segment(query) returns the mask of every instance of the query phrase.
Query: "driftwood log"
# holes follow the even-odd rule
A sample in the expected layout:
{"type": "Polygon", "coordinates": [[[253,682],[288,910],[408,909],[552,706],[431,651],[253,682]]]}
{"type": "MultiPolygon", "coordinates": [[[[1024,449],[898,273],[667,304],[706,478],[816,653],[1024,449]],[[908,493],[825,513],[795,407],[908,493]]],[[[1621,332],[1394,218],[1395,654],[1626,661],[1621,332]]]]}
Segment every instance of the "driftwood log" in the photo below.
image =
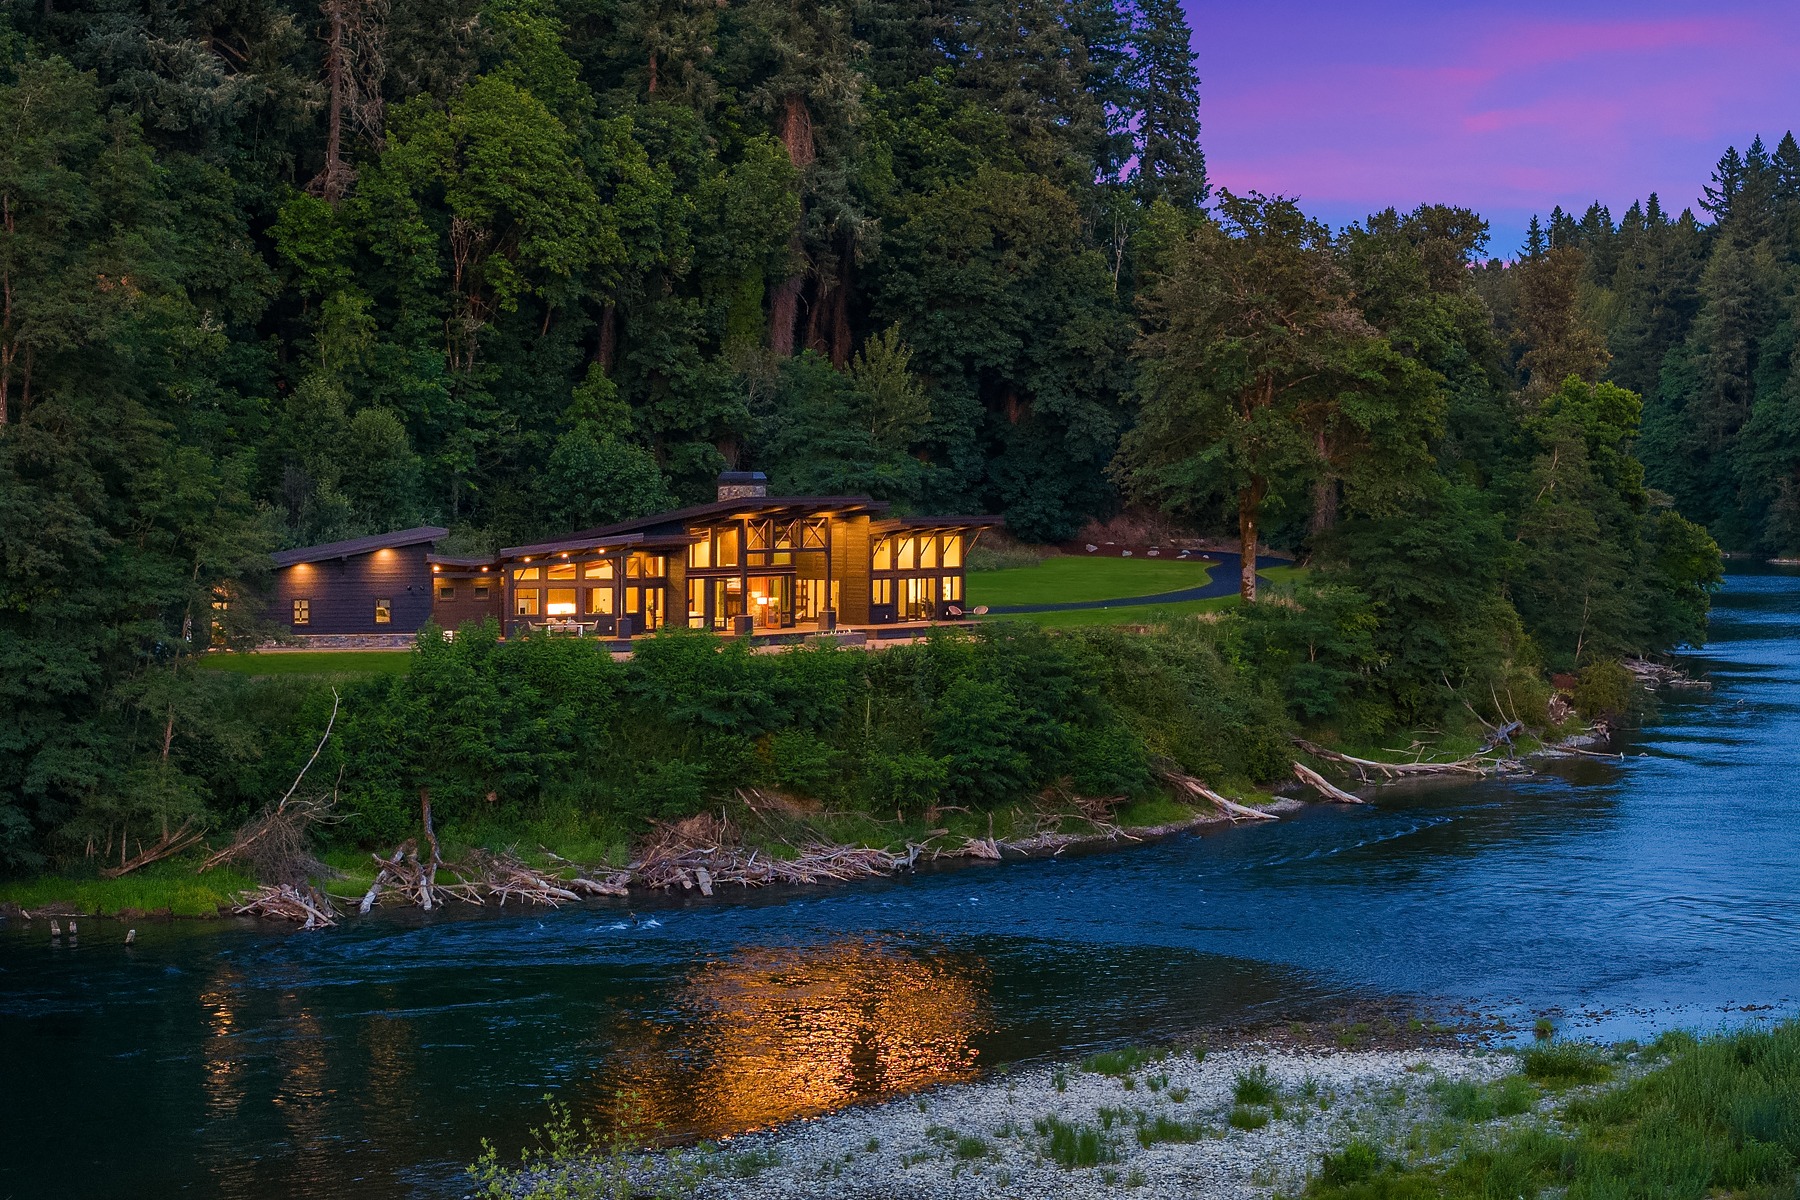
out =
{"type": "Polygon", "coordinates": [[[1315,771],[1301,763],[1296,762],[1292,764],[1293,774],[1300,782],[1313,788],[1327,799],[1342,803],[1361,804],[1366,803],[1363,799],[1331,783],[1315,771]]]}
{"type": "Polygon", "coordinates": [[[1366,780],[1368,772],[1374,772],[1388,779],[1410,776],[1453,774],[1483,776],[1498,768],[1494,761],[1480,756],[1446,763],[1428,762],[1387,763],[1346,755],[1295,737],[1292,742],[1306,753],[1316,758],[1353,767],[1366,780]]]}
{"type": "Polygon", "coordinates": [[[1217,793],[1196,778],[1171,769],[1162,772],[1162,778],[1173,786],[1188,794],[1207,801],[1228,818],[1234,821],[1242,819],[1267,820],[1278,820],[1277,816],[1230,800],[1217,793]]]}

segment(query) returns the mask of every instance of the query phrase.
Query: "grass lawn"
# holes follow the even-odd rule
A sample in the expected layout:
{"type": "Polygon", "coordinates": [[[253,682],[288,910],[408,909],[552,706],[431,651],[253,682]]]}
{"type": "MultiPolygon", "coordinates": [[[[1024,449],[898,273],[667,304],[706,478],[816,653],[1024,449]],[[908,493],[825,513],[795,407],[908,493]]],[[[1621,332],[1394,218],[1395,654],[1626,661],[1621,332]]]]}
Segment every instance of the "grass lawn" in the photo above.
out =
{"type": "Polygon", "coordinates": [[[401,674],[407,670],[411,651],[274,651],[276,652],[216,653],[203,656],[197,665],[204,669],[219,670],[260,677],[401,674]]]}
{"type": "Polygon", "coordinates": [[[0,881],[0,903],[12,903],[29,912],[52,904],[72,906],[80,915],[113,915],[129,910],[147,914],[165,913],[184,917],[216,915],[220,907],[230,904],[235,893],[255,886],[255,881],[231,869],[218,869],[199,876],[195,871],[197,860],[185,858],[153,864],[116,880],[101,879],[92,871],[47,875],[26,879],[0,881]]]}
{"type": "Polygon", "coordinates": [[[1205,585],[1210,575],[1206,566],[1196,562],[1165,559],[1060,556],[1045,559],[1037,565],[968,573],[966,598],[971,605],[1005,606],[1083,601],[1151,595],[1205,585]]]}
{"type": "MultiPolygon", "coordinates": [[[[1239,598],[1235,595],[1200,600],[1149,605],[1124,605],[1101,608],[1022,614],[1002,614],[987,616],[986,620],[1020,620],[1033,622],[1047,628],[1071,628],[1128,625],[1156,625],[1202,613],[1217,611],[1237,605],[1239,598]]],[[[1269,584],[1285,587],[1308,574],[1305,568],[1283,566],[1259,571],[1259,577],[1269,584]]],[[[1079,562],[1083,565],[1095,565],[1091,560],[1064,560],[1079,562]]],[[[970,575],[971,592],[978,576],[970,575]]],[[[1121,560],[1128,564],[1133,560],[1121,560]]]]}

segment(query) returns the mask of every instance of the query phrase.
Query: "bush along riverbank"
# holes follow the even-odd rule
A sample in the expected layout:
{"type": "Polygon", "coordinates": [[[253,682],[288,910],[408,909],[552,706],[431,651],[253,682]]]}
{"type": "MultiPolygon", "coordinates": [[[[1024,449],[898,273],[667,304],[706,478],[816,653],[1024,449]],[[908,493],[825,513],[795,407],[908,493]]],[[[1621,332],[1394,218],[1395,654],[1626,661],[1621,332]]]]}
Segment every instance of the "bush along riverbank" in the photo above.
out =
{"type": "Polygon", "coordinates": [[[1463,775],[1516,768],[1519,754],[1630,707],[1641,694],[1628,670],[1610,661],[1585,668],[1563,697],[1532,668],[1506,666],[1480,694],[1449,691],[1430,735],[1394,733],[1376,665],[1329,646],[1317,597],[1207,620],[1181,619],[1147,632],[1042,630],[1022,623],[948,632],[875,652],[823,647],[760,655],[741,642],[682,631],[650,640],[623,662],[589,642],[541,637],[501,643],[490,624],[422,639],[404,673],[349,680],[204,673],[214,750],[173,749],[165,782],[67,826],[56,871],[0,883],[0,902],[26,909],[187,913],[236,907],[319,924],[368,903],[559,902],[631,888],[827,882],[884,872],[942,857],[1050,853],[1083,839],[1129,840],[1215,820],[1267,819],[1275,785],[1346,803],[1364,781],[1431,770],[1463,775]]]}
{"type": "Polygon", "coordinates": [[[1036,1197],[1123,1194],[1146,1199],[1306,1197],[1310,1200],[1414,1200],[1492,1197],[1730,1197],[1753,1200],[1793,1197],[1800,1164],[1800,1024],[1699,1039],[1673,1032],[1646,1046],[1629,1043],[1609,1048],[1546,1039],[1522,1053],[1443,1048],[1320,1052],[1258,1045],[1209,1054],[1202,1048],[1122,1049],[805,1121],[711,1145],[644,1154],[639,1129],[603,1138],[559,1109],[532,1152],[505,1162],[493,1149],[469,1169],[479,1197],[576,1200],[628,1194],[734,1200],[738,1197],[1036,1197]]]}

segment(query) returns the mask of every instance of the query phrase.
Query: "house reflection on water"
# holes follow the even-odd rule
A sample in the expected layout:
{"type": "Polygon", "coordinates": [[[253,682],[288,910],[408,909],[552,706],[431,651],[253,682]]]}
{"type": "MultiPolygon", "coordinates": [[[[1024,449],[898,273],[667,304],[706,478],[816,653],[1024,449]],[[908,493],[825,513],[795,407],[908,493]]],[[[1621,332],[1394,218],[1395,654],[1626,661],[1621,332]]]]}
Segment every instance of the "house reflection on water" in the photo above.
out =
{"type": "Polygon", "coordinates": [[[682,1131],[702,1137],[724,1136],[851,1104],[974,1077],[977,1067],[976,1040],[991,1029],[988,970],[976,956],[938,955],[928,961],[903,946],[848,940],[812,948],[745,948],[724,959],[701,963],[671,1001],[671,1017],[612,1030],[613,1052],[583,1088],[602,1126],[654,1136],[658,1130],[682,1131]]]}

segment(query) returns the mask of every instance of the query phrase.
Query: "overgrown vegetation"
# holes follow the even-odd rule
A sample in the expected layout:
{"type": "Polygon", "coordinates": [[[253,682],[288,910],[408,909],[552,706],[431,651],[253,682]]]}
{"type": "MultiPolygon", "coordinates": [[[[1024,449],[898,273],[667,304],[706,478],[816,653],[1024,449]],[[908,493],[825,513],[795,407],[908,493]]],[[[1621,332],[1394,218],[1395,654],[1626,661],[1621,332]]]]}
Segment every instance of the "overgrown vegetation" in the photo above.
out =
{"type": "MultiPolygon", "coordinates": [[[[1355,1142],[1326,1160],[1321,1174],[1306,1190],[1311,1200],[1469,1200],[1497,1196],[1563,1196],[1570,1200],[1649,1196],[1688,1200],[1727,1195],[1744,1200],[1784,1200],[1793,1196],[1800,1167],[1800,1024],[1788,1022],[1769,1030],[1740,1032],[1699,1041],[1679,1035],[1662,1038],[1646,1054],[1670,1056],[1667,1062],[1624,1085],[1566,1103],[1557,1126],[1531,1124],[1489,1138],[1467,1137],[1449,1161],[1411,1165],[1387,1158],[1372,1142],[1355,1142]]],[[[1588,1047],[1581,1055],[1565,1049],[1537,1060],[1538,1075],[1558,1084],[1596,1078],[1597,1051],[1588,1047]]],[[[1477,1121],[1504,1114],[1496,1091],[1459,1091],[1452,1085],[1439,1091],[1447,1106],[1454,1095],[1471,1100],[1460,1119],[1477,1121]]],[[[1523,1101],[1525,1089],[1504,1079],[1486,1089],[1515,1088],[1523,1101]]]]}
{"type": "Polygon", "coordinates": [[[1467,720],[1544,722],[1548,671],[1583,671],[1587,710],[1610,712],[1606,661],[1703,638],[1717,548],[1664,494],[1743,544],[1785,545],[1792,519],[1791,298],[1777,283],[1795,253],[1793,143],[1722,162],[1713,230],[1653,213],[1553,227],[1517,267],[1485,266],[1486,224],[1473,212],[1431,204],[1331,232],[1283,199],[1210,193],[1202,151],[1191,30],[1174,0],[1048,0],[1025,21],[999,0],[956,0],[941,12],[885,0],[847,7],[750,1],[691,13],[546,0],[259,0],[128,12],[107,0],[0,9],[0,608],[0,867],[35,869],[246,816],[317,729],[317,689],[255,686],[194,665],[210,646],[256,643],[273,549],[439,521],[456,549],[492,549],[705,497],[720,466],[760,466],[781,492],[872,495],[907,511],[999,511],[1020,540],[1057,541],[1131,502],[1205,534],[1234,532],[1310,553],[1313,577],[1209,631],[1183,619],[1141,644],[1082,633],[1051,651],[885,655],[830,718],[760,691],[760,670],[673,638],[623,673],[530,646],[477,660],[422,658],[388,684],[354,685],[338,765],[361,818],[344,836],[391,835],[402,798],[439,790],[458,820],[569,805],[597,820],[686,812],[754,779],[856,810],[999,803],[1066,774],[1079,790],[1132,791],[1148,753],[1214,780],[1271,776],[1284,722],[1355,740],[1467,720]],[[570,716],[641,723],[642,740],[569,723],[570,716]]]}

